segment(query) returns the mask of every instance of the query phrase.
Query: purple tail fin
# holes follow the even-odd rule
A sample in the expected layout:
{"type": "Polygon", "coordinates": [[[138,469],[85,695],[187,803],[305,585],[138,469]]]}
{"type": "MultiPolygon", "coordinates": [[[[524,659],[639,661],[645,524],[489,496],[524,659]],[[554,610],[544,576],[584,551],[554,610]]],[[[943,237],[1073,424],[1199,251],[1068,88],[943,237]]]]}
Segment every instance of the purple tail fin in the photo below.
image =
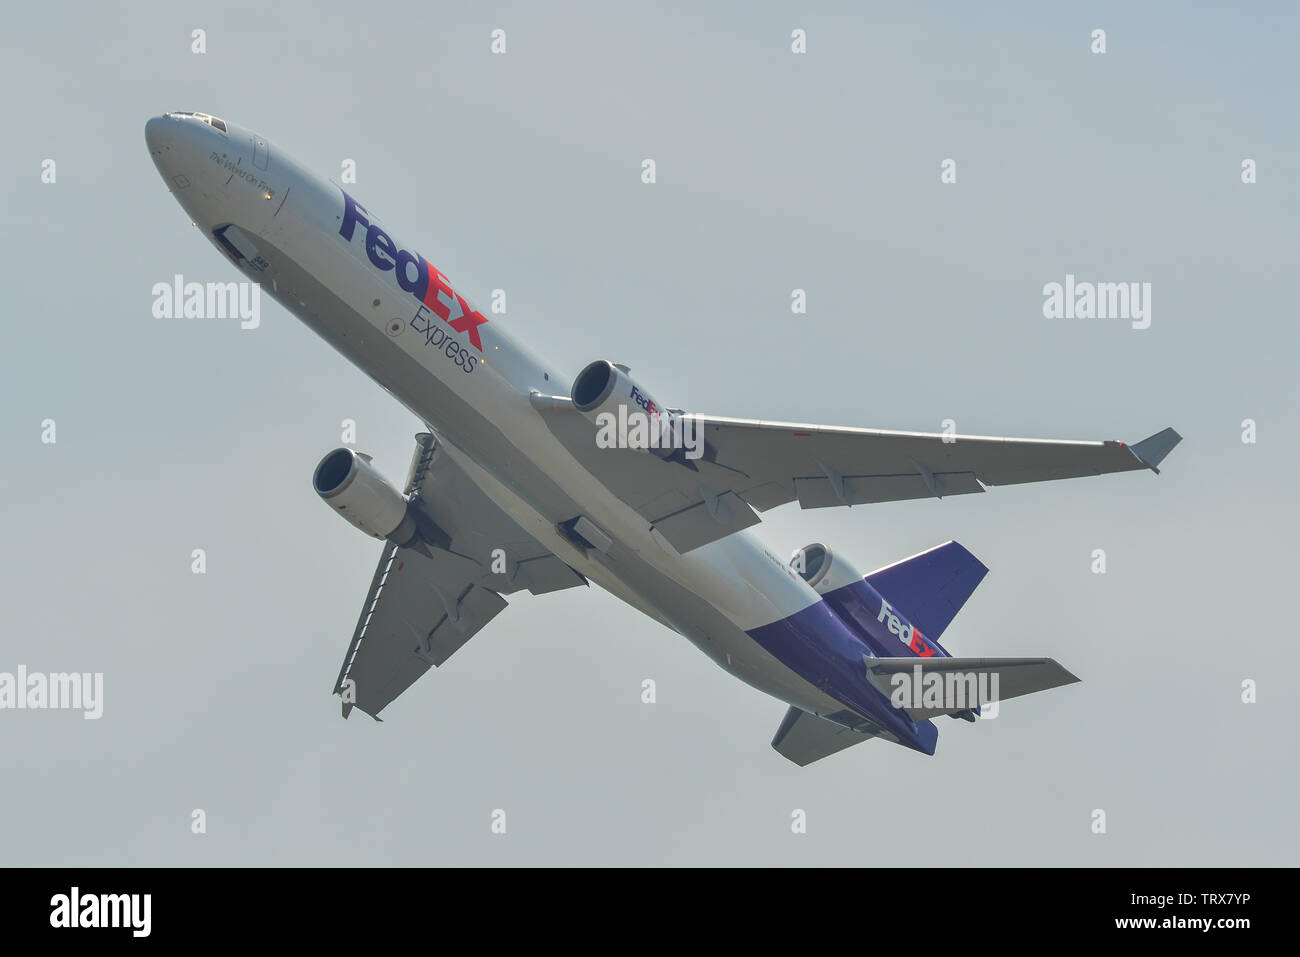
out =
{"type": "Polygon", "coordinates": [[[899,610],[928,638],[935,640],[939,638],[988,572],[988,568],[960,544],[951,541],[865,575],[865,580],[899,610]]]}

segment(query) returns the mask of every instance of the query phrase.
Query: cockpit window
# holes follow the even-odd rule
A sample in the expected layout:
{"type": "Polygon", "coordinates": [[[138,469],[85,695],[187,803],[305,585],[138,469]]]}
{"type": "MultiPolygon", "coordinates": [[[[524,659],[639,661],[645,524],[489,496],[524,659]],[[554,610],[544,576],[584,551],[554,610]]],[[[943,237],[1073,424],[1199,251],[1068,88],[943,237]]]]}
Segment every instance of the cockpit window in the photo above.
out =
{"type": "Polygon", "coordinates": [[[177,114],[180,115],[191,115],[209,125],[217,129],[223,133],[227,133],[227,128],[224,121],[208,114],[200,113],[195,113],[191,114],[177,114]]]}

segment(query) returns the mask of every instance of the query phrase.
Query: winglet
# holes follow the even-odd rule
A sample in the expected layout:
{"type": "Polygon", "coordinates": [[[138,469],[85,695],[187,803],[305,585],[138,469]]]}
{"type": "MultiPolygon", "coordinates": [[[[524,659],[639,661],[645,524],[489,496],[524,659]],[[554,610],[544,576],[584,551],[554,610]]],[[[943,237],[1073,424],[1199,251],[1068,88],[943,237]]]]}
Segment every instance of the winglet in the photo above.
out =
{"type": "Polygon", "coordinates": [[[1154,472],[1159,475],[1158,465],[1181,440],[1181,436],[1172,428],[1167,428],[1131,446],[1131,450],[1136,454],[1138,458],[1154,472]]]}

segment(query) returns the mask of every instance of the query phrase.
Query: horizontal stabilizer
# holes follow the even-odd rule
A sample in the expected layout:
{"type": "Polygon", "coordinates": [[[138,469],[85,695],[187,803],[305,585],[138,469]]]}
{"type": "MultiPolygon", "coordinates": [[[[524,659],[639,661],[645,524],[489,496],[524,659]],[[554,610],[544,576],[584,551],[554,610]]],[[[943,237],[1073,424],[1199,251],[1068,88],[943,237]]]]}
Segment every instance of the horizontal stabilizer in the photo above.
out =
{"type": "Polygon", "coordinates": [[[918,720],[948,714],[956,714],[981,705],[1025,695],[1079,681],[1080,680],[1051,658],[912,658],[865,658],[869,681],[894,702],[903,702],[903,707],[911,717],[918,720]]]}
{"type": "Polygon", "coordinates": [[[857,731],[791,706],[781,724],[772,742],[772,747],[789,760],[801,767],[876,736],[875,731],[857,731]]]}

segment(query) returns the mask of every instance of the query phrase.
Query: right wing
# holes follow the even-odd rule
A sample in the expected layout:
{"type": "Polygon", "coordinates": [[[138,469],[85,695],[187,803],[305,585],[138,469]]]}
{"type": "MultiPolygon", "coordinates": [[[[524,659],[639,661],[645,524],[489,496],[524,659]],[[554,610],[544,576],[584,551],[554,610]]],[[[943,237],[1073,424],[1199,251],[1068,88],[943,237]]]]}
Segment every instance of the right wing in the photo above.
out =
{"type": "Polygon", "coordinates": [[[587,584],[585,578],[528,535],[493,502],[478,487],[440,448],[432,434],[420,433],[407,481],[406,495],[437,528],[439,543],[430,543],[427,554],[386,542],[334,689],[343,699],[342,713],[346,719],[354,705],[374,718],[432,666],[440,666],[508,604],[501,596],[524,588],[536,594],[587,584]],[[501,549],[506,564],[504,573],[492,573],[494,550],[501,549]]]}

